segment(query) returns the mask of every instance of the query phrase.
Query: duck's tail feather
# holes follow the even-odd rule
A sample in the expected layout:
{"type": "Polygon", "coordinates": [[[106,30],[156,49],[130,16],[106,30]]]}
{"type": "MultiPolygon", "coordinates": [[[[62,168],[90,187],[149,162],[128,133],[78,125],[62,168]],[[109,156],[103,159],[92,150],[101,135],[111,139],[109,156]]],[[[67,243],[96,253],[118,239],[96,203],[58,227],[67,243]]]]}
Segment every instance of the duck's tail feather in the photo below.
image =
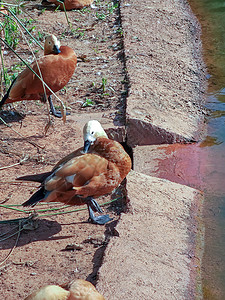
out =
{"type": "Polygon", "coordinates": [[[0,108],[4,105],[9,96],[10,91],[14,83],[17,78],[15,78],[11,84],[6,94],[5,94],[0,102],[0,108]]]}
{"type": "Polygon", "coordinates": [[[45,190],[43,185],[38,191],[31,196],[29,200],[28,200],[22,204],[24,207],[31,206],[35,206],[37,203],[45,198],[45,190]]]}
{"type": "Polygon", "coordinates": [[[40,183],[45,182],[43,181],[53,173],[50,171],[51,172],[47,172],[39,174],[26,175],[21,177],[16,178],[16,180],[29,181],[39,182],[40,183]]]}
{"type": "Polygon", "coordinates": [[[0,108],[3,106],[8,98],[9,94],[9,89],[6,94],[4,96],[0,102],[0,108]]]}

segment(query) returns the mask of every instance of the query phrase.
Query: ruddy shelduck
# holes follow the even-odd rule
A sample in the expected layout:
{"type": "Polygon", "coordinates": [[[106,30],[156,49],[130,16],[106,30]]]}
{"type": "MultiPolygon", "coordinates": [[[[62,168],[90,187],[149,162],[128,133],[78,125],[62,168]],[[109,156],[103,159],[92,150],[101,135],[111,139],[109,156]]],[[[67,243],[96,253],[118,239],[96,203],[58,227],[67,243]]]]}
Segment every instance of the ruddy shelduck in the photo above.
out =
{"type": "Polygon", "coordinates": [[[68,284],[62,285],[61,287],[56,285],[49,285],[41,288],[24,299],[27,300],[105,300],[105,299],[96,289],[91,283],[85,280],[79,279],[77,279],[68,284]]]}
{"type": "MultiPolygon", "coordinates": [[[[73,49],[67,46],[60,46],[60,43],[54,35],[50,35],[46,37],[44,47],[44,56],[33,62],[30,66],[38,76],[40,76],[50,89],[54,92],[61,90],[68,82],[72,76],[75,70],[77,62],[77,57],[73,49]]],[[[56,111],[53,105],[51,98],[52,93],[46,86],[45,90],[42,82],[27,66],[13,82],[5,95],[0,102],[0,107],[8,103],[25,100],[40,100],[45,103],[48,98],[50,109],[53,115],[57,117],[61,117],[61,113],[56,111]]]]}
{"type": "Polygon", "coordinates": [[[66,286],[65,288],[69,290],[70,293],[69,300],[105,300],[105,299],[97,290],[91,283],[85,280],[80,279],[76,279],[66,286]]]}
{"type": "Polygon", "coordinates": [[[65,300],[69,299],[70,293],[70,292],[66,290],[59,286],[55,285],[50,285],[43,287],[38,290],[35,291],[31,294],[24,299],[26,300],[65,300]]]}
{"type": "Polygon", "coordinates": [[[84,147],[73,152],[58,162],[51,172],[35,175],[24,176],[16,179],[40,182],[41,186],[36,193],[32,195],[30,199],[23,204],[23,206],[33,206],[40,201],[49,202],[60,202],[71,205],[78,205],[87,204],[88,207],[90,220],[94,223],[103,224],[111,220],[108,215],[103,215],[95,216],[94,211],[101,213],[103,212],[94,198],[111,193],[124,179],[131,169],[131,160],[121,144],[108,138],[106,133],[99,122],[95,120],[91,120],[85,124],[83,131],[84,143],[84,147]]]}
{"type": "Polygon", "coordinates": [[[64,6],[66,10],[79,9],[81,9],[87,6],[90,6],[93,2],[93,0],[63,0],[59,2],[60,1],[54,0],[43,0],[42,3],[42,5],[54,4],[60,7],[61,10],[64,10],[64,6]],[[63,4],[64,2],[64,5],[63,4]]]}

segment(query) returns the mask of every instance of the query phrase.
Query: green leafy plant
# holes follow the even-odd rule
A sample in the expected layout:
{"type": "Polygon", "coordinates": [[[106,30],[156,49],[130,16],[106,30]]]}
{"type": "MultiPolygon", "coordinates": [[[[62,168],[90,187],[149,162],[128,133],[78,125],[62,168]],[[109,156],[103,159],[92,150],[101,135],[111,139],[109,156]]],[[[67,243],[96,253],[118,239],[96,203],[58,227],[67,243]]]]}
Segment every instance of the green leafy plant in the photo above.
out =
{"type": "Polygon", "coordinates": [[[38,40],[43,41],[44,37],[44,34],[39,31],[38,30],[37,35],[38,40]]]}
{"type": "Polygon", "coordinates": [[[41,14],[43,14],[46,10],[46,8],[44,8],[41,10],[41,14]]]}
{"type": "Polygon", "coordinates": [[[3,70],[3,74],[6,88],[10,88],[9,87],[12,83],[13,81],[18,75],[21,71],[22,70],[21,65],[22,64],[17,64],[15,65],[10,68],[4,68],[3,70]]]}
{"type": "Polygon", "coordinates": [[[97,54],[100,52],[98,48],[98,46],[95,48],[93,48],[94,52],[97,54]]]}
{"type": "Polygon", "coordinates": [[[118,3],[114,4],[113,2],[109,2],[108,5],[108,7],[107,7],[110,14],[112,14],[117,7],[118,9],[118,3]]]}
{"type": "Polygon", "coordinates": [[[85,34],[85,29],[79,28],[78,28],[73,32],[77,34],[77,36],[75,37],[79,38],[79,37],[83,38],[85,34]]]}
{"type": "Polygon", "coordinates": [[[11,19],[6,18],[4,22],[3,23],[4,33],[6,42],[14,49],[15,49],[19,42],[19,37],[20,35],[18,26],[16,22],[11,19]]]}
{"type": "Polygon", "coordinates": [[[101,20],[105,20],[106,19],[106,15],[104,13],[100,13],[100,15],[97,11],[96,14],[97,19],[101,20]]]}
{"type": "Polygon", "coordinates": [[[55,12],[59,11],[60,7],[60,5],[59,5],[54,9],[54,13],[55,12]]]}
{"type": "Polygon", "coordinates": [[[94,102],[90,99],[88,98],[87,97],[85,101],[82,105],[82,107],[87,107],[94,106],[94,102]]]}
{"type": "Polygon", "coordinates": [[[25,7],[18,2],[20,1],[15,1],[18,3],[14,5],[16,6],[13,6],[9,9],[16,15],[22,14],[23,11],[20,9],[23,7],[25,7]]]}
{"type": "Polygon", "coordinates": [[[102,90],[104,94],[106,91],[107,79],[103,77],[102,80],[102,90]]]}
{"type": "Polygon", "coordinates": [[[80,10],[78,11],[82,14],[89,13],[91,12],[89,8],[87,7],[85,7],[80,10]]]}
{"type": "Polygon", "coordinates": [[[117,33],[121,35],[122,37],[123,35],[123,29],[121,27],[117,29],[117,33]]]}

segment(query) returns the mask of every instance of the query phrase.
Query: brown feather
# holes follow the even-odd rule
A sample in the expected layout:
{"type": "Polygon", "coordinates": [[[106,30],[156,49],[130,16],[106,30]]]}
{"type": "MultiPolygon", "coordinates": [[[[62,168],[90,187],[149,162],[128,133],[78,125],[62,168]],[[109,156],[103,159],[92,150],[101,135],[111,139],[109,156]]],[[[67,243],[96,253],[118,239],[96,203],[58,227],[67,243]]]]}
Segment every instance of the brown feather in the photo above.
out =
{"type": "Polygon", "coordinates": [[[38,290],[33,292],[32,294],[25,298],[25,300],[42,300],[46,299],[51,300],[105,300],[105,299],[96,289],[91,283],[85,280],[80,279],[76,279],[69,283],[61,285],[62,286],[54,285],[50,285],[43,287],[38,290]]]}
{"type": "MultiPolygon", "coordinates": [[[[93,0],[64,0],[65,9],[68,10],[77,9],[81,9],[86,6],[88,6],[93,3],[93,0]]],[[[56,0],[49,0],[46,2],[52,3],[60,7],[61,10],[64,10],[64,5],[56,0]]]]}
{"type": "Polygon", "coordinates": [[[90,153],[86,154],[80,154],[80,149],[72,153],[62,160],[65,163],[58,163],[57,166],[61,165],[56,171],[54,176],[45,182],[45,189],[51,192],[47,198],[43,201],[49,202],[53,202],[57,201],[65,203],[77,203],[82,204],[82,200],[77,195],[81,196],[85,198],[89,196],[98,197],[112,192],[123,180],[131,169],[131,161],[129,156],[118,142],[105,138],[98,138],[90,150],[90,153]]]}
{"type": "Polygon", "coordinates": [[[105,300],[105,299],[97,290],[91,283],[85,280],[79,279],[77,279],[73,281],[68,285],[67,284],[67,288],[70,292],[70,300],[105,300]]]}
{"type": "Polygon", "coordinates": [[[24,299],[27,300],[42,300],[46,299],[51,300],[68,300],[69,298],[70,292],[66,290],[59,286],[55,285],[50,285],[43,287],[36,291],[35,291],[24,299]]]}
{"type": "Polygon", "coordinates": [[[59,202],[72,205],[80,205],[86,203],[86,198],[90,196],[93,197],[98,197],[110,193],[119,185],[129,172],[131,168],[131,159],[122,146],[117,142],[104,137],[101,137],[96,140],[87,154],[83,154],[80,149],[77,150],[71,153],[57,163],[53,170],[52,176],[47,177],[43,183],[45,190],[49,192],[42,200],[46,202],[59,202]]]}
{"type": "MultiPolygon", "coordinates": [[[[40,73],[38,67],[39,66],[43,79],[53,92],[56,92],[63,88],[68,82],[72,76],[74,72],[76,67],[77,59],[75,52],[71,48],[67,46],[61,46],[60,49],[61,53],[57,54],[52,54],[46,55],[31,64],[31,68],[40,76],[40,73]]],[[[25,70],[20,73],[12,86],[10,90],[9,95],[5,102],[6,103],[11,103],[16,101],[29,100],[38,100],[45,101],[43,85],[40,79],[27,67],[25,70]]],[[[52,94],[46,87],[47,97],[52,94]]]]}

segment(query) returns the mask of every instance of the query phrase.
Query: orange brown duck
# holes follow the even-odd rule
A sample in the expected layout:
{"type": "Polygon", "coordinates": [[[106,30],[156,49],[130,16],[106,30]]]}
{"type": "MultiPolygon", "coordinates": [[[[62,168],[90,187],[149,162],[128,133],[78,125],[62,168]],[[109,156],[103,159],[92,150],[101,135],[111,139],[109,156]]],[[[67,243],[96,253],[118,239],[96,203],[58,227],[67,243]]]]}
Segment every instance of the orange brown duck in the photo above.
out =
{"type": "Polygon", "coordinates": [[[74,280],[68,284],[61,286],[70,292],[70,298],[69,296],[68,300],[105,300],[105,299],[97,290],[94,286],[94,285],[89,282],[85,280],[79,279],[75,279],[77,280],[74,280]]]}
{"type": "MultiPolygon", "coordinates": [[[[44,47],[44,56],[38,59],[29,66],[40,76],[53,92],[56,92],[62,89],[68,82],[72,76],[75,70],[77,62],[77,57],[73,49],[67,46],[60,46],[60,43],[54,35],[50,35],[46,37],[44,47]]],[[[46,87],[46,96],[45,94],[42,81],[27,67],[26,67],[13,82],[5,95],[0,102],[0,107],[8,103],[25,100],[40,100],[45,103],[48,98],[50,109],[53,115],[57,117],[62,117],[61,113],[56,111],[53,105],[51,97],[52,92],[46,87]]]]}
{"type": "Polygon", "coordinates": [[[66,10],[79,9],[81,9],[92,4],[94,0],[63,0],[59,2],[60,1],[54,0],[43,0],[42,3],[42,5],[45,5],[54,4],[60,7],[61,10],[64,10],[64,6],[66,10]],[[63,4],[64,2],[64,5],[63,4]]]}
{"type": "Polygon", "coordinates": [[[38,290],[33,292],[32,294],[25,298],[25,300],[105,300],[105,299],[96,289],[91,283],[85,280],[79,279],[77,279],[66,285],[59,286],[55,285],[50,285],[43,287],[38,290]]]}
{"type": "Polygon", "coordinates": [[[84,139],[84,147],[73,152],[58,162],[51,172],[34,175],[28,175],[16,179],[23,180],[40,182],[41,186],[36,193],[32,195],[30,199],[23,204],[23,206],[33,206],[40,201],[49,202],[59,202],[70,205],[78,205],[87,204],[89,212],[89,218],[93,223],[100,224],[104,224],[111,220],[108,215],[103,215],[95,216],[93,212],[103,213],[97,202],[94,198],[111,193],[122,181],[127,175],[131,169],[131,159],[124,149],[121,144],[108,138],[106,133],[99,122],[94,119],[85,124],[83,131],[84,139]]]}
{"type": "Polygon", "coordinates": [[[59,286],[55,285],[50,285],[42,287],[38,290],[35,291],[31,294],[24,299],[26,300],[65,300],[69,299],[70,292],[66,290],[59,286]]]}

